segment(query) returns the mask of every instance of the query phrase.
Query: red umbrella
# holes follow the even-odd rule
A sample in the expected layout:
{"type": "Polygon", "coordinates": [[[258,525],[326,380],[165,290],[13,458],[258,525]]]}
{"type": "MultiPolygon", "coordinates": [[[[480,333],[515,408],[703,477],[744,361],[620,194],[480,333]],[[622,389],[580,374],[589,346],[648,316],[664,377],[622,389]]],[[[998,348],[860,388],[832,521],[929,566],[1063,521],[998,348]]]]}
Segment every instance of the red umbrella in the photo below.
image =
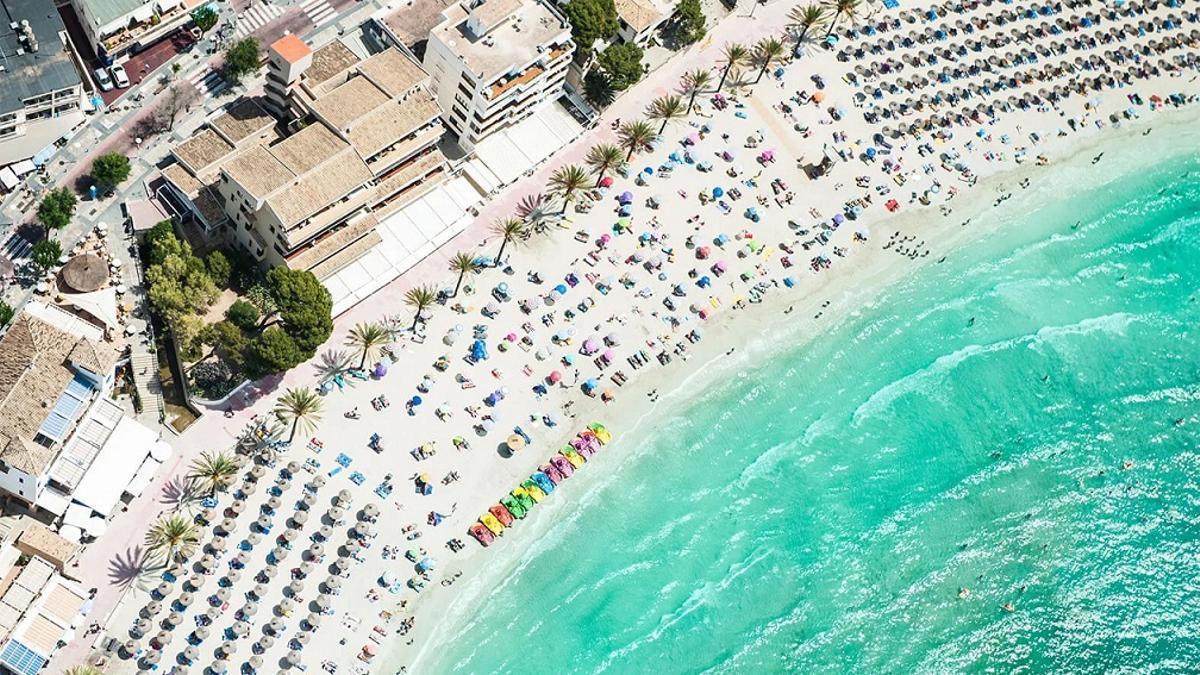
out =
{"type": "Polygon", "coordinates": [[[614,181],[611,176],[606,176],[601,179],[599,184],[601,187],[608,188],[612,186],[614,181]]]}
{"type": "Polygon", "coordinates": [[[549,375],[548,379],[551,384],[556,384],[560,382],[562,376],[559,371],[552,371],[549,375]]]}

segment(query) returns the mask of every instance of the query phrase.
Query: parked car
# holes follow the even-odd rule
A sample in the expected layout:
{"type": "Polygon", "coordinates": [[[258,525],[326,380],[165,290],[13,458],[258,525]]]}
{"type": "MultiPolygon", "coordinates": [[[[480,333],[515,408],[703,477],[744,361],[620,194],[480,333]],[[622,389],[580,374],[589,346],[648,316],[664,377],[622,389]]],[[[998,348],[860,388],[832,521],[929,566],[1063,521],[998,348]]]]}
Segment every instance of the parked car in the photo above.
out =
{"type": "Polygon", "coordinates": [[[123,89],[129,87],[130,81],[123,66],[119,64],[117,64],[110,67],[110,68],[116,87],[123,89]]]}
{"type": "Polygon", "coordinates": [[[97,68],[94,72],[96,82],[102,91],[110,91],[113,87],[113,83],[107,72],[104,68],[97,68]]]}

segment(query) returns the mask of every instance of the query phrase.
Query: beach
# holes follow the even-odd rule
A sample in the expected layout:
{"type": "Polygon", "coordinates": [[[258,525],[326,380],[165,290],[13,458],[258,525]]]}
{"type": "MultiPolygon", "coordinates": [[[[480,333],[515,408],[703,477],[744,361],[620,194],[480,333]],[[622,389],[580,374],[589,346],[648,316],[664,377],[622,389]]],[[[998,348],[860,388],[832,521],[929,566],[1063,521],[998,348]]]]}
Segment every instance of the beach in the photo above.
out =
{"type": "MultiPolygon", "coordinates": [[[[756,20],[736,16],[712,30],[710,38],[622,99],[588,136],[485,207],[474,226],[423,265],[338,319],[333,338],[315,362],[245,391],[224,416],[214,409],[180,440],[176,476],[199,451],[223,445],[265,419],[283,389],[327,383],[346,333],[360,321],[385,321],[401,328],[388,356],[372,355],[365,368],[378,376],[326,387],[321,424],[257,463],[266,477],[287,481],[275,511],[311,493],[314,514],[345,500],[353,505],[338,517],[320,516],[332,538],[295,525],[295,545],[323,545],[296,581],[313,574],[309,589],[279,594],[293,604],[267,632],[282,639],[249,644],[265,622],[231,612],[214,620],[234,631],[220,660],[237,665],[254,656],[261,663],[382,672],[440,670],[470,636],[464,631],[491,593],[522,577],[524,567],[558,554],[550,534],[581,517],[627,463],[639,462],[666,420],[763,363],[851,324],[906,279],[957,260],[991,235],[997,213],[1015,218],[1155,160],[1196,135],[1196,109],[1151,101],[1152,95],[1195,94],[1195,77],[1160,74],[1135,84],[980,117],[981,121],[894,137],[863,116],[870,111],[833,51],[816,48],[752,86],[756,72],[737,72],[721,98],[700,96],[693,116],[666,125],[656,148],[635,152],[627,174],[586,200],[591,210],[569,207],[527,240],[510,243],[500,264],[465,279],[463,290],[416,323],[401,299],[404,291],[426,281],[453,291],[456,279],[443,266],[453,251],[494,257],[502,244],[488,229],[521,198],[541,193],[550,171],[581,159],[592,144],[616,138],[612,123],[665,92],[686,67],[715,66],[723,42],[767,33],[790,9],[779,4],[762,7],[756,20]],[[467,534],[477,519],[593,421],[604,424],[615,438],[503,535],[483,547],[467,534]],[[828,157],[825,175],[813,179],[801,169],[828,157]],[[310,611],[322,618],[323,628],[299,618],[310,611]],[[328,574],[339,579],[333,592],[318,580],[328,574]],[[814,73],[829,81],[815,90],[814,73]],[[283,636],[311,636],[293,644],[283,636]]],[[[231,518],[230,545],[254,531],[253,520],[227,511],[235,499],[246,514],[258,514],[267,498],[223,493],[213,510],[231,518]]],[[[119,635],[134,620],[162,570],[151,570],[106,627],[119,635]]],[[[214,606],[234,609],[257,575],[246,573],[214,606]]],[[[171,657],[197,641],[180,630],[155,649],[171,657]]],[[[105,570],[115,542],[85,554],[83,569],[105,570]]],[[[224,552],[206,548],[211,576],[229,564],[224,552]]],[[[246,569],[259,570],[261,550],[248,545],[246,569]]],[[[137,507],[128,516],[131,543],[140,538],[137,507]]],[[[860,363],[838,367],[851,380],[860,363]]]]}

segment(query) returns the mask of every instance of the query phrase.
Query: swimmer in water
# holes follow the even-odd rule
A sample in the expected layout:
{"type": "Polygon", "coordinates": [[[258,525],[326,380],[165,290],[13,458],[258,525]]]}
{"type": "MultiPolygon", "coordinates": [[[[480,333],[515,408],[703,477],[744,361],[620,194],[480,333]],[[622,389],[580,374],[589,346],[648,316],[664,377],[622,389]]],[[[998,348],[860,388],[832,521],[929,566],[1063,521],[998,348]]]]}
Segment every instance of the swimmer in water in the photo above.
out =
{"type": "Polygon", "coordinates": [[[958,593],[958,599],[965,599],[969,597],[970,593],[969,589],[965,587],[961,587],[958,593]]]}

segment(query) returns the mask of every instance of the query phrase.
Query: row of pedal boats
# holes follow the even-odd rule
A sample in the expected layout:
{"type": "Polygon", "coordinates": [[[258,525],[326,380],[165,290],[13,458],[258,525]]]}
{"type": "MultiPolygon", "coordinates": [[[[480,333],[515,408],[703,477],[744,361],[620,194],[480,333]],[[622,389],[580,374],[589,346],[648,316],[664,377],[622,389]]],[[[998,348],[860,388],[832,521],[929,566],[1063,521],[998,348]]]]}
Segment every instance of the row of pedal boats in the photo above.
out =
{"type": "Polygon", "coordinates": [[[489,508],[468,530],[469,534],[485,547],[489,545],[508,528],[517,521],[525,518],[533,508],[555,490],[557,486],[570,477],[612,439],[612,435],[602,424],[593,422],[545,463],[527,479],[489,508]]]}

